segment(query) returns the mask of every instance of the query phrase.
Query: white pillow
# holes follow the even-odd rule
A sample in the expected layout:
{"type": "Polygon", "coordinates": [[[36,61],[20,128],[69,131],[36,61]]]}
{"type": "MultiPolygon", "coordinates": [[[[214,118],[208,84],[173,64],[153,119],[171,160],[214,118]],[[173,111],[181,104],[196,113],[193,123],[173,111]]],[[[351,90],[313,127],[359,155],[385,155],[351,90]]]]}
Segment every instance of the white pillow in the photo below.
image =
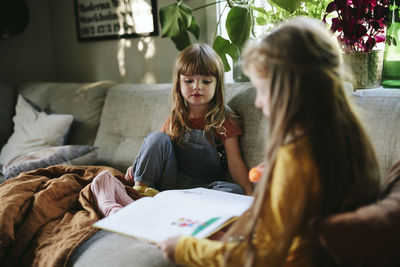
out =
{"type": "Polygon", "coordinates": [[[23,97],[19,94],[16,107],[16,113],[13,118],[14,124],[14,132],[3,147],[0,154],[0,164],[5,165],[11,160],[16,157],[27,153],[52,146],[58,146],[63,145],[65,135],[67,134],[73,120],[73,116],[69,114],[48,114],[38,111],[34,108],[23,97]]]}

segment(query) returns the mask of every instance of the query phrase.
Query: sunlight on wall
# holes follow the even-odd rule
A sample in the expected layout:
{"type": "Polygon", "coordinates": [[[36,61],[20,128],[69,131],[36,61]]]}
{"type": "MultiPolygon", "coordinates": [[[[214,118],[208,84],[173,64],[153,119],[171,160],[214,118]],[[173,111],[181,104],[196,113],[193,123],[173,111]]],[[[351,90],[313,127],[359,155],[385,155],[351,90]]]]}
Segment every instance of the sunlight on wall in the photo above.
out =
{"type": "MultiPolygon", "coordinates": [[[[119,1],[118,13],[124,15],[119,17],[119,22],[121,26],[119,34],[129,34],[133,32],[139,34],[149,33],[154,31],[152,8],[148,1],[144,0],[133,0],[129,1],[119,1]]],[[[146,72],[140,82],[143,83],[155,83],[156,81],[151,59],[155,57],[156,51],[154,38],[148,37],[139,37],[137,48],[140,55],[143,55],[144,61],[141,67],[146,72]]],[[[126,39],[120,39],[118,46],[118,50],[117,54],[119,71],[121,77],[124,82],[127,78],[126,49],[132,47],[131,41],[126,39]]]]}
{"type": "Polygon", "coordinates": [[[140,34],[142,33],[146,33],[153,32],[154,30],[152,8],[146,1],[142,0],[133,0],[131,5],[132,7],[133,20],[133,24],[135,28],[135,32],[140,34]]]}
{"type": "MultiPolygon", "coordinates": [[[[156,80],[154,71],[153,62],[150,60],[155,57],[156,51],[154,38],[148,37],[142,37],[138,40],[137,49],[140,54],[144,55],[144,61],[142,67],[146,72],[140,82],[143,83],[156,83],[156,80]]],[[[132,48],[132,44],[131,40],[126,39],[122,38],[119,42],[117,55],[119,71],[121,77],[123,81],[126,81],[127,76],[126,59],[126,49],[132,48]]]]}
{"type": "Polygon", "coordinates": [[[138,51],[143,51],[145,44],[147,47],[146,52],[144,57],[147,59],[153,58],[155,55],[156,50],[155,47],[155,42],[153,38],[149,37],[142,37],[138,43],[138,51]]]}
{"type": "Polygon", "coordinates": [[[120,29],[118,33],[120,35],[127,34],[131,34],[133,31],[133,20],[131,14],[132,14],[131,5],[129,5],[125,4],[125,1],[119,1],[119,6],[118,4],[117,12],[119,20],[120,29]]]}
{"type": "Polygon", "coordinates": [[[150,4],[145,0],[133,0],[129,1],[119,1],[117,12],[119,19],[120,30],[119,31],[119,35],[130,34],[135,33],[139,34],[143,34],[150,33],[154,31],[152,8],[150,4]]]}
{"type": "Polygon", "coordinates": [[[153,65],[151,59],[155,57],[156,51],[155,46],[155,42],[154,38],[148,37],[143,37],[139,40],[138,45],[138,51],[142,51],[145,53],[144,55],[146,71],[143,78],[142,77],[141,83],[144,83],[148,84],[152,83],[156,83],[156,77],[155,79],[154,68],[151,66],[153,65]]]}
{"type": "Polygon", "coordinates": [[[126,75],[125,56],[125,47],[130,47],[130,41],[126,39],[122,38],[119,42],[117,55],[119,71],[121,77],[124,82],[126,79],[126,75]]]}
{"type": "Polygon", "coordinates": [[[147,84],[151,84],[156,83],[156,79],[154,75],[154,73],[148,72],[147,72],[141,81],[141,83],[147,84]]]}

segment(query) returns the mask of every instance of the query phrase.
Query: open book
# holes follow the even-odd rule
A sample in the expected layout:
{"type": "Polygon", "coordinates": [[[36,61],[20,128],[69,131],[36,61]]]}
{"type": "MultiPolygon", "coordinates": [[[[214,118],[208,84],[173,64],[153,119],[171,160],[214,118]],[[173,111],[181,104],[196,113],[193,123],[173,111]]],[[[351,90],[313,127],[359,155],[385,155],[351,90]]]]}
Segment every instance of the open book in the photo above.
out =
{"type": "Polygon", "coordinates": [[[201,188],[177,190],[169,190],[161,192],[153,197],[144,197],[130,204],[119,211],[95,223],[93,226],[114,232],[139,238],[152,242],[159,242],[171,237],[178,235],[187,235],[202,238],[206,238],[234,220],[249,208],[254,197],[201,188]]]}

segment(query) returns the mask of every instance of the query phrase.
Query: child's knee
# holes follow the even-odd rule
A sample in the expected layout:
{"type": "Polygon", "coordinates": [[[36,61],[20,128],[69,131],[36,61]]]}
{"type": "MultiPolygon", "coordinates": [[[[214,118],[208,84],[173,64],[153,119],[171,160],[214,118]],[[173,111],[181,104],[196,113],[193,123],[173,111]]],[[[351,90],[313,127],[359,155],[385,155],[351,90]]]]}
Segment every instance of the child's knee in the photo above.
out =
{"type": "Polygon", "coordinates": [[[208,185],[207,188],[216,190],[221,191],[238,194],[245,194],[245,192],[243,188],[237,184],[228,182],[221,181],[217,181],[208,185]]]}
{"type": "Polygon", "coordinates": [[[169,136],[165,133],[161,132],[152,132],[146,136],[145,141],[151,143],[158,143],[163,142],[170,141],[170,140],[169,136]]]}
{"type": "Polygon", "coordinates": [[[143,149],[148,150],[157,151],[165,149],[168,149],[173,146],[169,136],[166,134],[162,132],[153,132],[148,135],[145,139],[143,145],[143,149]]]}

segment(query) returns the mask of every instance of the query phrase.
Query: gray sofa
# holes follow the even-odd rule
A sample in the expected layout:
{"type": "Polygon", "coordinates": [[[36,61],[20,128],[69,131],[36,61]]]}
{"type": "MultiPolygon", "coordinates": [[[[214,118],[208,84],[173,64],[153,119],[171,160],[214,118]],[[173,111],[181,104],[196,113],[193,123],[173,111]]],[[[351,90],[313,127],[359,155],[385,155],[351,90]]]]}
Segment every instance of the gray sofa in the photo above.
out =
{"type": "MultiPolygon", "coordinates": [[[[15,89],[5,85],[0,85],[0,113],[2,124],[0,131],[0,147],[4,145],[11,134],[13,125],[12,119],[17,93],[21,94],[47,112],[73,115],[74,119],[69,137],[69,144],[92,145],[99,147],[96,165],[104,165],[113,167],[123,172],[131,165],[146,135],[160,129],[171,107],[171,84],[119,84],[109,81],[101,81],[96,83],[50,83],[38,82],[22,84],[15,89]]],[[[357,111],[371,138],[378,155],[382,175],[384,175],[395,162],[400,159],[400,89],[369,89],[351,92],[357,111]]],[[[70,266],[174,266],[167,262],[155,246],[136,239],[101,230],[76,249],[69,262],[70,266]]],[[[226,84],[226,98],[228,105],[242,117],[244,125],[244,133],[240,140],[243,156],[248,167],[256,166],[263,158],[265,143],[268,139],[268,122],[254,106],[255,91],[249,83],[226,84]]]]}

